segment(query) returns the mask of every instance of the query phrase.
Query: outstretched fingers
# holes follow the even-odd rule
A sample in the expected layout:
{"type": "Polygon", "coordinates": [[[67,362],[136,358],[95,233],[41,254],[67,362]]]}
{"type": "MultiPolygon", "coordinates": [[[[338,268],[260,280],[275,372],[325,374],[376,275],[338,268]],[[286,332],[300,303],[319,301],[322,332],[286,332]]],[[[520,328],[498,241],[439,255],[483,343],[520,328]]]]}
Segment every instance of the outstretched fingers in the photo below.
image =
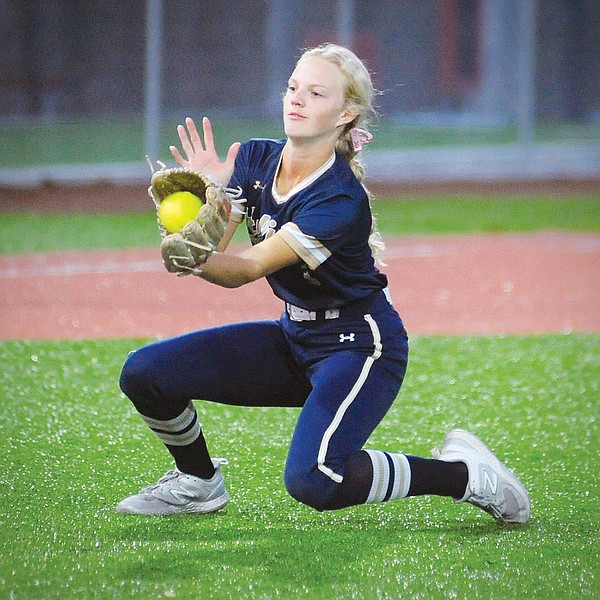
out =
{"type": "Polygon", "coordinates": [[[185,168],[189,166],[189,162],[183,157],[176,146],[170,146],[169,148],[172,155],[175,160],[180,166],[185,168]]]}
{"type": "Polygon", "coordinates": [[[215,146],[212,125],[207,117],[202,118],[202,136],[198,131],[193,118],[187,117],[184,125],[177,125],[177,131],[181,144],[181,152],[176,146],[170,146],[169,149],[174,159],[180,166],[204,173],[223,185],[228,183],[233,172],[235,159],[241,145],[238,141],[230,146],[225,161],[221,162],[215,146]]]}
{"type": "Polygon", "coordinates": [[[236,157],[241,146],[241,142],[234,142],[230,147],[227,153],[226,159],[226,163],[233,165],[235,162],[236,157]]]}
{"type": "MultiPolygon", "coordinates": [[[[185,118],[185,123],[188,129],[189,137],[194,148],[196,152],[201,152],[206,148],[208,151],[208,145],[203,145],[202,140],[198,132],[194,120],[190,117],[185,118]]],[[[205,139],[206,141],[206,134],[205,139]]]]}
{"type": "MultiPolygon", "coordinates": [[[[216,153],[213,134],[212,125],[208,117],[203,117],[202,121],[204,140],[206,151],[216,153]]],[[[195,131],[195,125],[194,128],[195,131]]]]}
{"type": "Polygon", "coordinates": [[[199,137],[192,120],[188,118],[186,121],[187,130],[183,125],[177,125],[177,132],[183,148],[189,159],[198,151],[202,150],[202,146],[199,137]],[[195,140],[194,137],[194,132],[195,134],[195,140]]]}

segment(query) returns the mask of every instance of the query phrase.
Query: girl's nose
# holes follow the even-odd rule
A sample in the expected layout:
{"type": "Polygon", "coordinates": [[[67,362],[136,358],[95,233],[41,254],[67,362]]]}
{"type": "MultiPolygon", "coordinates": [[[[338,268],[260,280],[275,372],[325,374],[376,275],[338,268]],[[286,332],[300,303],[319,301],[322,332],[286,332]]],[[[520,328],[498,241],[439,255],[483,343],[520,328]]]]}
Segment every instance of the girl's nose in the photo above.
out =
{"type": "Polygon", "coordinates": [[[290,100],[293,105],[302,105],[304,104],[304,100],[303,96],[298,90],[294,90],[291,94],[290,100]]]}

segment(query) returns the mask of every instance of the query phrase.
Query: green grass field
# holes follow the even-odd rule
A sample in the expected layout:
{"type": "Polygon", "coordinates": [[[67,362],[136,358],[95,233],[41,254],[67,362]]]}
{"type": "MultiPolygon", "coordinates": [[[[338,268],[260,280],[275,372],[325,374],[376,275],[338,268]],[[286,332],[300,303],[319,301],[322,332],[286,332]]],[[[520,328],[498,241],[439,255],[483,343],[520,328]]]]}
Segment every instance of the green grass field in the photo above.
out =
{"type": "MultiPolygon", "coordinates": [[[[64,163],[83,163],[139,161],[145,154],[145,139],[144,124],[140,118],[124,118],[86,119],[52,123],[32,122],[0,123],[0,167],[23,167],[64,163]]],[[[498,144],[514,143],[519,139],[516,127],[498,128],[422,127],[405,125],[402,120],[382,117],[371,125],[375,136],[369,147],[374,149],[424,147],[449,145],[498,144]]],[[[224,153],[231,143],[255,137],[283,138],[282,122],[279,116],[269,119],[232,118],[211,115],[220,153],[224,153]]],[[[600,127],[592,124],[541,124],[535,128],[535,140],[540,142],[555,141],[600,140],[600,127]]],[[[160,130],[161,146],[166,153],[169,144],[174,142],[176,124],[184,122],[185,114],[178,117],[164,117],[160,130]]],[[[192,115],[198,123],[202,115],[192,115]]]]}
{"type": "MultiPolygon", "coordinates": [[[[579,197],[557,197],[549,198],[540,196],[488,198],[484,197],[453,197],[441,196],[415,200],[397,199],[375,199],[374,206],[380,229],[385,236],[479,232],[494,233],[516,231],[524,232],[546,229],[573,231],[600,231],[600,194],[579,197]]],[[[0,215],[0,254],[62,250],[109,248],[126,248],[157,246],[159,241],[154,210],[149,206],[148,212],[141,214],[108,215],[7,213],[0,215]]],[[[241,242],[248,239],[241,227],[235,240],[241,242]]]]}
{"type": "MultiPolygon", "coordinates": [[[[600,334],[573,333],[538,336],[413,337],[407,379],[393,408],[369,441],[369,447],[427,455],[451,427],[467,427],[482,436],[521,477],[532,494],[532,524],[522,528],[504,527],[474,507],[431,496],[320,514],[293,501],[284,490],[282,474],[287,448],[297,414],[296,410],[235,408],[197,403],[212,453],[230,460],[224,472],[233,501],[221,512],[211,515],[152,519],[118,515],[113,507],[121,498],[156,480],[171,465],[169,458],[118,389],[119,372],[128,352],[147,340],[0,341],[0,430],[2,434],[0,520],[0,598],[28,599],[99,598],[261,599],[432,598],[595,598],[600,596],[600,506],[598,499],[600,334]]],[[[529,231],[542,228],[600,231],[600,198],[580,199],[437,199],[377,204],[381,227],[387,235],[476,231],[529,231]]],[[[0,253],[157,244],[153,214],[110,216],[0,214],[0,253]]]]}
{"type": "Polygon", "coordinates": [[[320,514],[293,501],[285,492],[281,474],[297,411],[235,408],[197,403],[213,454],[229,458],[225,473],[233,501],[221,512],[212,515],[165,518],[137,518],[114,513],[115,502],[161,475],[170,465],[165,453],[119,392],[117,381],[122,360],[143,340],[60,342],[21,341],[0,343],[2,401],[0,411],[3,450],[0,456],[2,495],[0,499],[0,598],[403,598],[592,598],[600,595],[599,566],[600,488],[597,477],[599,444],[598,407],[599,335],[574,334],[527,337],[417,337],[412,341],[412,360],[407,381],[394,407],[369,442],[370,447],[428,455],[449,428],[460,425],[481,434],[521,476],[533,496],[532,524],[521,528],[503,527],[474,507],[431,496],[320,514]]]}

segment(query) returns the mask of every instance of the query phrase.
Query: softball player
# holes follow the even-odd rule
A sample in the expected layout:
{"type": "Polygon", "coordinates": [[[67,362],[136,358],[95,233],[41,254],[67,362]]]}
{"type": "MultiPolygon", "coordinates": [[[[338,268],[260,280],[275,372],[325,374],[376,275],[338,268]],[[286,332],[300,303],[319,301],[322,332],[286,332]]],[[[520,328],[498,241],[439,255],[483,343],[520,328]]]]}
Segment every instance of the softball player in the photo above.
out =
{"type": "Polygon", "coordinates": [[[176,466],[155,484],[123,500],[116,509],[124,513],[157,515],[220,510],[229,500],[219,461],[210,457],[192,399],[236,405],[301,408],[286,462],[284,478],[287,491],[299,501],[321,511],[424,494],[444,495],[474,504],[503,522],[524,523],[529,520],[530,506],[527,490],[475,435],[459,429],[449,433],[435,460],[392,451],[365,448],[365,444],[394,401],[404,379],[408,355],[408,337],[388,294],[386,277],[378,268],[375,257],[382,244],[372,218],[369,195],[362,184],[363,170],[355,155],[371,135],[361,127],[372,112],[373,88],[369,73],[361,61],[348,49],[330,44],[304,52],[291,76],[283,102],[284,141],[257,139],[233,145],[222,163],[215,152],[211,122],[203,119],[203,141],[191,119],[177,129],[184,154],[174,147],[170,149],[179,165],[207,173],[224,185],[240,189],[247,208],[245,215],[233,215],[220,248],[201,267],[201,279],[225,287],[237,287],[265,276],[284,309],[279,320],[233,324],[202,330],[146,346],[130,355],[123,368],[120,387],[172,455],[176,466]],[[236,227],[244,218],[253,247],[234,256],[224,251],[236,227]]]}

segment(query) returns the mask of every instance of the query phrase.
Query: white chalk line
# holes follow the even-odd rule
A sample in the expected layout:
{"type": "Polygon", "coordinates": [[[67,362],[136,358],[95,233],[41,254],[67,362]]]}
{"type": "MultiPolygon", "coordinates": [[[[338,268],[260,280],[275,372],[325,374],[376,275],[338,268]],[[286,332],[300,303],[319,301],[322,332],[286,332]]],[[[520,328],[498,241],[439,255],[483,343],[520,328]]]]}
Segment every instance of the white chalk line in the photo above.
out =
{"type": "MultiPolygon", "coordinates": [[[[159,272],[164,270],[163,265],[158,260],[140,261],[110,261],[104,260],[100,262],[75,260],[57,265],[47,264],[31,266],[0,268],[0,280],[39,277],[62,277],[99,274],[120,274],[149,272],[159,272]]],[[[431,245],[425,244],[410,248],[395,247],[386,250],[384,260],[414,257],[430,257],[450,254],[449,249],[441,249],[431,245]]]]}
{"type": "Polygon", "coordinates": [[[60,277],[97,274],[120,274],[148,272],[158,272],[165,269],[159,261],[137,261],[127,262],[103,261],[99,263],[81,262],[71,262],[60,265],[49,265],[18,267],[11,267],[0,270],[0,279],[12,279],[38,277],[60,277]]]}
{"type": "MultiPolygon", "coordinates": [[[[89,260],[84,257],[80,259],[75,258],[61,264],[51,264],[47,263],[39,265],[11,266],[0,268],[0,280],[39,277],[62,277],[99,274],[151,273],[165,271],[160,259],[146,260],[122,261],[102,259],[98,261],[89,260]]],[[[417,243],[411,241],[404,243],[395,241],[388,245],[383,255],[384,262],[395,259],[412,258],[424,258],[448,256],[464,251],[465,244],[464,239],[457,243],[446,239],[442,241],[417,243]]],[[[600,250],[600,238],[594,236],[573,240],[568,245],[570,252],[588,253],[600,250]]]]}

